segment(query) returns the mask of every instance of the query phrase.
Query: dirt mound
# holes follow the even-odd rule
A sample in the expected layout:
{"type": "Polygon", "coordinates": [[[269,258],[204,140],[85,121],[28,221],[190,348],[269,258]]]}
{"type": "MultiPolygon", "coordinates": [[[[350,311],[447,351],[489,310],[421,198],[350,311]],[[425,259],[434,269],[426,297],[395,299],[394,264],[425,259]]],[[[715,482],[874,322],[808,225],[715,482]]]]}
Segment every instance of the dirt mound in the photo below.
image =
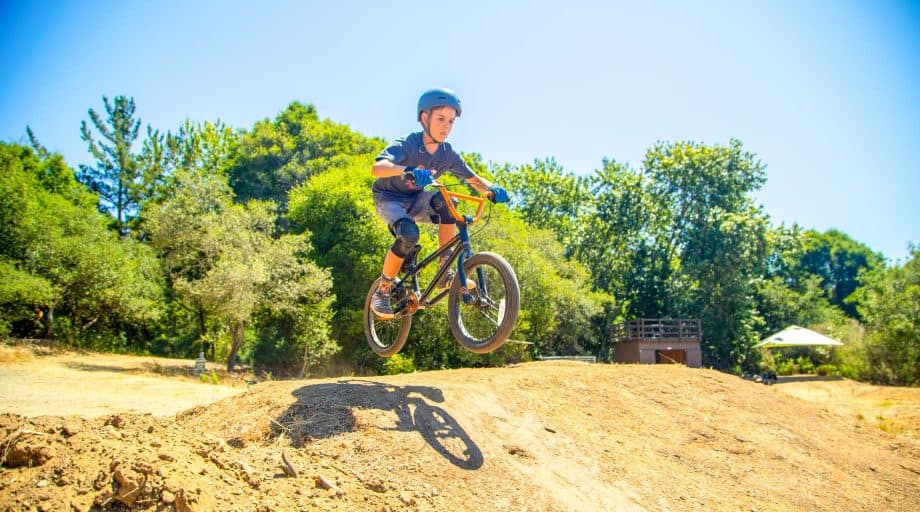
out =
{"type": "Polygon", "coordinates": [[[3,464],[0,474],[0,510],[371,510],[519,510],[548,511],[675,510],[915,510],[920,502],[920,447],[915,440],[891,435],[768,387],[717,372],[673,366],[593,365],[555,362],[526,364],[511,368],[454,370],[387,377],[263,383],[240,395],[166,419],[145,415],[115,415],[89,420],[76,418],[0,416],[3,464]]]}

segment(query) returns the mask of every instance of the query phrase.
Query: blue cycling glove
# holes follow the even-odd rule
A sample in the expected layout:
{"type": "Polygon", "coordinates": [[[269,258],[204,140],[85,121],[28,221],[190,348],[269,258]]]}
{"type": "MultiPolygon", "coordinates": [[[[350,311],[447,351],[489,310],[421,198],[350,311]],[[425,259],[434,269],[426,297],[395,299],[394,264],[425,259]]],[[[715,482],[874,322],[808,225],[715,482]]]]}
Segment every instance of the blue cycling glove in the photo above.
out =
{"type": "Polygon", "coordinates": [[[493,186],[488,189],[492,192],[492,197],[490,198],[493,203],[505,203],[510,200],[509,196],[506,190],[499,186],[493,186]]]}
{"type": "Polygon", "coordinates": [[[424,168],[406,167],[404,174],[406,181],[412,182],[416,186],[420,188],[424,188],[433,182],[432,176],[430,171],[424,168]]]}

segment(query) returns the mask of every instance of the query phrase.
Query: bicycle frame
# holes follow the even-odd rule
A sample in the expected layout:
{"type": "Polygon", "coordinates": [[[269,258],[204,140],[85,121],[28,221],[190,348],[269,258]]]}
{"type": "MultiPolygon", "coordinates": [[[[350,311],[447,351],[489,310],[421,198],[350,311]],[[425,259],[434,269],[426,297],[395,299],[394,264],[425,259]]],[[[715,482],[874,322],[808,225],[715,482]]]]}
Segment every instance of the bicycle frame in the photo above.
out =
{"type": "MultiPolygon", "coordinates": [[[[446,297],[449,290],[445,289],[434,295],[437,284],[453,263],[457,265],[457,273],[454,279],[460,279],[459,283],[466,283],[467,279],[463,265],[464,261],[473,255],[468,228],[481,217],[486,198],[448,191],[446,187],[435,180],[433,185],[437,186],[458,228],[458,234],[445,244],[419,262],[412,263],[404,273],[401,285],[411,283],[412,288],[407,292],[415,294],[411,301],[408,295],[394,306],[394,313],[398,318],[408,307],[410,315],[417,309],[426,309],[435,305],[446,297]],[[439,270],[422,293],[418,278],[419,272],[434,261],[439,260],[444,253],[454,249],[445,265],[439,270]],[[476,214],[472,217],[461,214],[454,205],[453,199],[470,201],[478,203],[476,214]]],[[[407,258],[415,258],[420,250],[419,245],[407,258]]],[[[464,286],[463,298],[466,303],[471,300],[464,286]]],[[[478,275],[479,286],[485,286],[484,276],[478,275]]]]}

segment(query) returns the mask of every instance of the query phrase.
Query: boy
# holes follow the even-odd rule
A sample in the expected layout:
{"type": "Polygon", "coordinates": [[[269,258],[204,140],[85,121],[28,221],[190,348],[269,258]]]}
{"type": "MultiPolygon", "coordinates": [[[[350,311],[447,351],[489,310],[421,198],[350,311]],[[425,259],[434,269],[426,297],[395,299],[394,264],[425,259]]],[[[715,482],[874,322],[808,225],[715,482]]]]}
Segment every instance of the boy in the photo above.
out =
{"type": "MultiPolygon", "coordinates": [[[[446,172],[464,180],[481,194],[489,193],[493,203],[507,202],[510,198],[505,190],[476,175],[446,141],[454,122],[461,114],[460,100],[452,90],[442,88],[429,90],[422,94],[418,102],[417,118],[424,130],[397,140],[379,154],[372,168],[372,173],[376,178],[372,189],[376,212],[387,224],[396,239],[385,257],[379,286],[373,296],[371,308],[380,319],[388,319],[394,316],[390,299],[390,291],[403,260],[419,240],[418,222],[438,224],[438,238],[440,246],[446,243],[456,234],[455,222],[439,192],[423,190],[434,179],[446,172]]],[[[452,274],[447,272],[439,285],[442,289],[449,286],[452,274]]],[[[443,266],[450,254],[445,254],[439,263],[443,266]]]]}

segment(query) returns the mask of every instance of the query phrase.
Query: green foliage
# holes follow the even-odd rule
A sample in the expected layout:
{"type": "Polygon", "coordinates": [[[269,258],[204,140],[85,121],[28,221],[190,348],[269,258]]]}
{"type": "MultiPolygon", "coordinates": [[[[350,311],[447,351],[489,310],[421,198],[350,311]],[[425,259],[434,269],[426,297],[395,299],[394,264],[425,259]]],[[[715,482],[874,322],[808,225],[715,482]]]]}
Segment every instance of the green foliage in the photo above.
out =
{"type": "Polygon", "coordinates": [[[816,373],[820,376],[836,376],[840,374],[836,366],[832,364],[821,364],[816,369],[816,373]]]}
{"type": "Polygon", "coordinates": [[[334,295],[336,296],[334,330],[334,336],[343,342],[347,353],[364,346],[363,313],[365,297],[372,282],[379,276],[384,254],[393,241],[383,222],[375,215],[370,189],[372,178],[370,173],[371,159],[356,160],[345,167],[318,174],[292,191],[288,216],[293,232],[310,231],[312,247],[309,257],[319,265],[331,269],[334,295]]]}
{"type": "MultiPolygon", "coordinates": [[[[773,228],[751,196],[766,180],[764,166],[735,139],[726,146],[664,141],[651,148],[637,171],[610,159],[589,177],[570,174],[551,157],[521,166],[486,164],[478,153],[463,155],[473,169],[509,189],[513,202],[491,207],[491,219],[473,229],[473,250],[502,253],[518,272],[523,307],[511,339],[533,345],[511,343],[483,357],[466,352],[450,337],[445,304],[415,315],[408,345],[400,356],[382,361],[365,348],[362,318],[365,296],[393,239],[375,213],[370,192],[372,160],[384,142],[318,116],[314,106],[293,102],[273,119],[262,120],[246,131],[235,131],[221,123],[186,123],[166,134],[149,126],[139,154],[133,152],[140,126],[132,99],[120,96],[81,125],[81,132],[97,162],[75,175],[60,155],[51,154],[28,128],[31,147],[0,143],[0,314],[0,334],[62,336],[82,345],[187,356],[203,349],[214,356],[246,360],[276,374],[306,375],[344,348],[340,361],[384,372],[501,364],[541,355],[609,354],[608,338],[611,324],[638,317],[697,317],[703,320],[705,363],[740,372],[769,367],[788,372],[815,371],[880,382],[917,385],[920,374],[920,290],[917,250],[905,265],[887,268],[881,255],[837,230],[820,233],[796,226],[773,228]],[[808,325],[846,343],[831,353],[807,349],[773,353],[753,349],[755,341],[790,324],[808,325]]],[[[435,229],[423,228],[423,254],[435,248],[435,229]]]]}
{"type": "Polygon", "coordinates": [[[271,200],[283,206],[287,204],[289,192],[310,177],[329,169],[342,169],[348,167],[355,157],[366,158],[374,156],[385,145],[383,140],[366,137],[351,130],[348,126],[320,119],[314,106],[293,102],[272,121],[266,119],[256,123],[252,131],[244,134],[240,141],[239,154],[230,171],[230,182],[239,200],[260,199],[271,200]]]}
{"type": "Polygon", "coordinates": [[[149,248],[132,240],[120,239],[106,228],[107,219],[93,208],[85,193],[78,190],[73,175],[58,156],[47,155],[42,159],[23,146],[1,144],[0,149],[0,221],[6,226],[0,249],[10,281],[5,283],[7,295],[18,309],[38,307],[45,311],[42,322],[46,337],[60,334],[76,342],[123,346],[126,332],[134,332],[157,320],[161,313],[162,288],[157,260],[149,248]],[[35,286],[26,296],[14,290],[35,286]]]}
{"type": "Polygon", "coordinates": [[[582,263],[565,258],[563,246],[555,240],[556,234],[549,230],[534,228],[503,209],[496,208],[490,222],[474,239],[475,249],[495,252],[505,257],[516,271],[521,291],[521,313],[511,339],[534,342],[533,350],[539,355],[578,355],[588,353],[597,354],[605,341],[604,333],[595,330],[592,320],[603,313],[611,299],[607,293],[592,291],[591,275],[582,263]]]}
{"type": "Polygon", "coordinates": [[[157,130],[148,127],[148,134],[143,143],[142,151],[138,158],[141,171],[144,177],[144,200],[141,205],[140,221],[142,225],[144,211],[169,198],[176,186],[175,175],[177,170],[193,170],[198,173],[225,175],[237,152],[239,135],[221,122],[212,123],[208,121],[196,124],[186,120],[175,133],[169,132],[162,134],[157,130]]]}
{"type": "Polygon", "coordinates": [[[801,271],[800,261],[804,246],[804,238],[798,226],[793,225],[791,229],[784,226],[769,230],[767,234],[768,247],[765,264],[765,269],[761,276],[755,280],[756,290],[754,298],[762,323],[759,333],[764,337],[792,325],[809,325],[821,323],[836,318],[840,312],[829,303],[820,276],[801,271]]]}
{"type": "MultiPolygon", "coordinates": [[[[42,326],[37,314],[41,310],[39,305],[48,303],[54,298],[54,291],[52,285],[48,280],[30,273],[19,270],[13,262],[0,256],[0,336],[10,335],[13,324],[32,321],[32,330],[36,334],[41,334],[42,326]]],[[[23,327],[21,334],[29,335],[34,334],[23,327]]]]}
{"type": "Polygon", "coordinates": [[[889,384],[912,385],[920,384],[920,249],[912,248],[911,259],[902,265],[889,268],[877,268],[860,275],[865,285],[856,291],[855,301],[870,333],[862,350],[868,363],[861,377],[874,381],[889,384]]]}
{"type": "Polygon", "coordinates": [[[847,235],[836,230],[830,230],[822,234],[812,231],[806,231],[803,235],[803,246],[797,269],[800,275],[814,275],[820,277],[822,286],[826,291],[829,302],[840,308],[849,316],[858,318],[858,303],[854,300],[847,300],[861,284],[860,273],[884,266],[884,258],[864,244],[855,241],[847,235]]]}
{"type": "Polygon", "coordinates": [[[761,186],[765,180],[763,166],[753,154],[744,151],[739,141],[733,139],[728,147],[699,145],[691,143],[658,144],[648,152],[643,165],[650,179],[652,199],[663,208],[663,231],[657,238],[670,249],[666,252],[680,264],[669,283],[671,307],[675,316],[701,318],[706,339],[704,345],[704,358],[708,363],[725,368],[739,363],[748,370],[756,368],[758,352],[752,349],[757,340],[758,321],[753,299],[754,279],[761,274],[766,257],[768,218],[754,206],[749,194],[761,186]]]}
{"type": "MultiPolygon", "coordinates": [[[[231,348],[228,358],[228,369],[232,369],[237,353],[244,345],[246,328],[261,311],[282,315],[298,326],[318,324],[308,338],[298,338],[305,355],[304,366],[310,365],[310,353],[326,354],[334,350],[334,342],[327,337],[327,313],[329,302],[328,273],[299,257],[311,251],[307,235],[283,235],[277,239],[273,235],[276,222],[273,203],[252,201],[244,205],[235,203],[226,177],[202,164],[189,169],[178,169],[175,173],[175,188],[172,197],[153,207],[149,214],[146,225],[151,235],[151,242],[160,252],[174,290],[182,298],[218,320],[231,334],[231,348]]],[[[262,318],[272,317],[266,312],[262,318]]]]}
{"type": "Polygon", "coordinates": [[[513,192],[514,208],[527,223],[552,230],[564,246],[568,247],[578,226],[577,221],[583,211],[590,203],[590,193],[586,179],[568,173],[553,159],[535,160],[534,165],[523,165],[515,167],[508,165],[494,169],[496,179],[505,187],[513,192]]]}
{"type": "Polygon", "coordinates": [[[592,202],[579,220],[579,228],[572,253],[591,270],[595,287],[608,292],[616,299],[616,314],[628,318],[665,316],[669,314],[667,285],[677,265],[677,259],[668,252],[668,246],[662,239],[663,233],[661,205],[652,197],[650,184],[646,176],[612,160],[605,160],[603,167],[590,178],[592,202]]]}
{"type": "Polygon", "coordinates": [[[401,354],[397,354],[386,359],[382,366],[383,371],[381,372],[385,375],[393,375],[407,373],[412,373],[416,371],[412,358],[401,354]]]}
{"type": "Polygon", "coordinates": [[[216,372],[212,371],[210,374],[206,372],[200,373],[199,378],[200,382],[206,384],[211,384],[215,385],[219,384],[219,377],[216,372]]]}
{"type": "Polygon", "coordinates": [[[825,297],[819,278],[815,276],[804,283],[804,290],[800,292],[785,285],[780,277],[770,279],[760,278],[756,280],[757,289],[755,295],[756,308],[762,321],[762,327],[758,330],[762,338],[792,325],[808,325],[818,323],[828,317],[830,306],[825,297]]]}
{"type": "Polygon", "coordinates": [[[137,138],[141,121],[134,118],[135,106],[133,98],[117,96],[112,104],[106,96],[102,96],[107,116],[104,120],[95,110],[89,109],[88,113],[91,121],[102,140],[97,140],[85,121],[81,121],[81,135],[83,140],[87,142],[89,150],[97,161],[95,166],[80,165],[80,180],[99,195],[99,209],[114,215],[116,230],[123,236],[127,234],[136,216],[142,200],[141,192],[144,186],[136,159],[132,152],[132,145],[137,138]]]}

